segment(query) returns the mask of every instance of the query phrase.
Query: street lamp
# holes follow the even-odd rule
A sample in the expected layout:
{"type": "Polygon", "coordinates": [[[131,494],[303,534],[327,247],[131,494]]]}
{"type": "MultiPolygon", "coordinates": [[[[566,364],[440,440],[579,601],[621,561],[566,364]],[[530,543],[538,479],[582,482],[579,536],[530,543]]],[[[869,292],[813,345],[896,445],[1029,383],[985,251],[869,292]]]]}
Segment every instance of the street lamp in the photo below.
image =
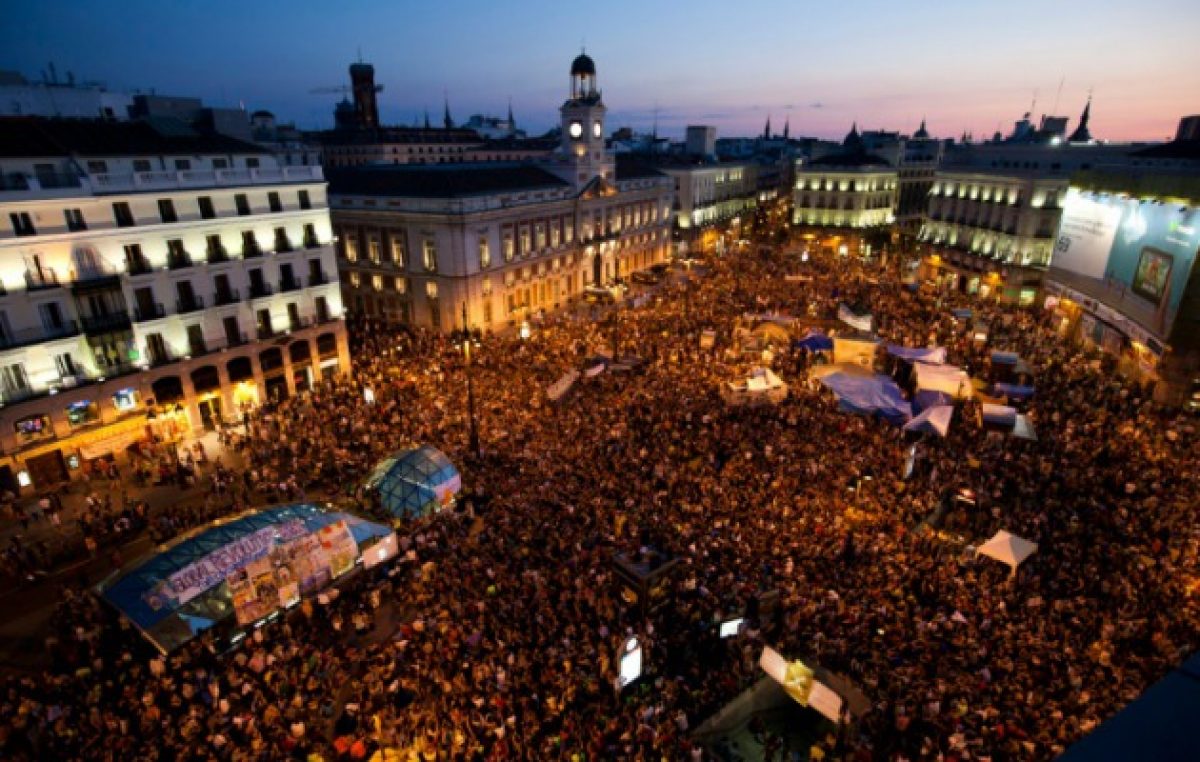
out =
{"type": "Polygon", "coordinates": [[[464,301],[462,309],[462,327],[451,332],[451,339],[457,347],[461,348],[464,353],[468,398],[469,434],[469,450],[477,461],[481,459],[481,450],[477,427],[473,387],[472,364],[472,347],[479,348],[481,335],[479,329],[468,329],[466,305],[464,301]]]}

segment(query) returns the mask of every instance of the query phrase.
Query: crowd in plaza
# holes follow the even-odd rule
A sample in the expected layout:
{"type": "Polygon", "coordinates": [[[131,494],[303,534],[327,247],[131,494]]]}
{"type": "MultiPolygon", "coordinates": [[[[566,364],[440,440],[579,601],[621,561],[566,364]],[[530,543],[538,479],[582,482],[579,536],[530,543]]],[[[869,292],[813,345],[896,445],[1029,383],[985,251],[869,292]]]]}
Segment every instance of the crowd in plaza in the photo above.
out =
{"type": "Polygon", "coordinates": [[[1049,760],[1131,700],[1200,645],[1196,594],[1200,444],[1195,419],[1160,406],[1091,351],[1059,341],[1047,314],[969,299],[991,329],[985,345],[951,315],[966,295],[913,292],[877,265],[822,255],[806,261],[777,252],[715,259],[705,275],[664,283],[647,306],[597,315],[578,309],[534,321],[532,336],[486,335],[472,357],[482,458],[469,452],[464,357],[447,337],[367,323],[353,324],[355,367],[341,379],[260,409],[226,435],[245,467],[197,466],[205,507],[153,526],[162,535],[256,503],[336,496],[373,513],[370,497],[354,489],[377,461],[405,446],[433,443],[462,466],[466,488],[454,510],[400,525],[401,554],[393,569],[364,573],[220,655],[203,636],[168,656],[148,656],[136,633],[84,591],[67,591],[53,622],[54,669],[0,684],[0,756],[10,759],[342,760],[698,760],[706,757],[688,733],[763,675],[756,663],[764,645],[839,673],[861,688],[872,707],[839,735],[802,750],[771,738],[778,760],[797,752],[832,759],[1049,760]],[[1035,371],[1037,392],[1027,409],[1040,437],[1028,442],[983,431],[970,402],[959,405],[947,438],[918,438],[880,420],[847,414],[805,373],[818,358],[784,347],[769,362],[792,392],[779,406],[727,406],[720,387],[764,361],[732,346],[733,327],[745,312],[775,311],[830,326],[840,302],[869,305],[882,339],[911,347],[944,346],[951,362],[978,373],[992,348],[1016,351],[1035,371]],[[649,546],[679,558],[665,606],[649,613],[623,599],[612,569],[613,554],[649,546]],[[636,372],[583,377],[562,401],[550,403],[545,389],[567,371],[612,345],[644,361],[636,372]],[[1015,573],[968,551],[999,528],[1036,541],[1039,551],[1015,573]],[[634,634],[643,645],[646,675],[622,691],[616,679],[622,643],[634,634]],[[718,623],[742,615],[749,621],[741,636],[718,639],[718,623]],[[973,491],[974,505],[943,505],[959,488],[973,491]],[[902,478],[913,441],[919,466],[902,478]],[[707,329],[718,334],[714,348],[700,349],[707,329]]]}

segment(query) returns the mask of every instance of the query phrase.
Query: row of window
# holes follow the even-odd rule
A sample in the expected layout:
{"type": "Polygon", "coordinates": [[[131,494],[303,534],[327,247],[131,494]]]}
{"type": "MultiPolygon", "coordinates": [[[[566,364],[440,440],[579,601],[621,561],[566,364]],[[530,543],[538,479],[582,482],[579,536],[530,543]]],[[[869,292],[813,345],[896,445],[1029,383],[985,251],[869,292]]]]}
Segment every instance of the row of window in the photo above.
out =
{"type": "MultiPolygon", "coordinates": [[[[104,160],[87,160],[87,170],[89,174],[103,174],[109,172],[108,163],[104,160]]],[[[133,160],[133,172],[138,173],[154,171],[151,160],[142,158],[133,160]]],[[[174,171],[187,171],[193,169],[191,159],[178,158],[173,161],[174,171]]],[[[229,161],[222,157],[213,157],[211,161],[212,169],[217,170],[230,168],[229,161]]],[[[254,169],[260,167],[260,161],[258,157],[246,157],[244,161],[246,169],[254,169]]],[[[35,173],[39,167],[43,165],[35,165],[35,173]]],[[[44,165],[52,168],[52,165],[44,165]]]]}
{"type": "MultiPolygon", "coordinates": [[[[9,216],[14,234],[18,236],[31,236],[39,234],[30,212],[11,212],[9,216]]],[[[129,202],[112,202],[113,219],[117,227],[133,227],[137,224],[129,202]]],[[[180,218],[174,199],[157,199],[159,221],[164,224],[177,223],[180,218]]],[[[65,226],[69,231],[88,230],[88,223],[80,208],[68,208],[63,211],[65,226]]],[[[198,218],[206,220],[215,219],[218,215],[211,196],[200,196],[196,198],[198,218]]],[[[248,194],[239,193],[234,196],[236,214],[241,217],[253,214],[248,194]]],[[[271,191],[267,193],[268,209],[273,213],[284,212],[284,205],[279,192],[271,191]]],[[[311,198],[308,191],[302,189],[297,192],[296,209],[307,210],[312,208],[311,198]]]]}
{"type": "Polygon", "coordinates": [[[872,192],[880,190],[894,190],[896,186],[896,181],[892,179],[885,180],[881,179],[855,180],[824,178],[811,178],[807,179],[801,178],[796,182],[796,189],[817,191],[824,190],[830,191],[834,190],[854,192],[872,192]]]}

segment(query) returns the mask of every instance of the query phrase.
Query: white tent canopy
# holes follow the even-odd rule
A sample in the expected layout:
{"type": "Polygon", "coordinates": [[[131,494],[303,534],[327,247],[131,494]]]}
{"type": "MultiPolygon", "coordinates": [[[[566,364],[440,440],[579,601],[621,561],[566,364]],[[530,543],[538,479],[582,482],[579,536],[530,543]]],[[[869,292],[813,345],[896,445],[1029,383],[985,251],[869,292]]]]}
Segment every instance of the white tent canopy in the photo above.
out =
{"type": "Polygon", "coordinates": [[[973,391],[969,375],[959,367],[948,365],[937,365],[918,361],[914,366],[917,390],[939,391],[954,397],[969,397],[973,391]]]}
{"type": "Polygon", "coordinates": [[[928,408],[904,425],[903,430],[921,432],[934,431],[942,437],[947,435],[954,409],[953,405],[939,405],[928,408]]]}
{"type": "Polygon", "coordinates": [[[983,555],[1010,566],[1014,575],[1017,568],[1022,562],[1035,553],[1038,547],[1037,543],[1021,538],[1004,530],[999,530],[994,536],[977,549],[977,554],[983,555]]]}

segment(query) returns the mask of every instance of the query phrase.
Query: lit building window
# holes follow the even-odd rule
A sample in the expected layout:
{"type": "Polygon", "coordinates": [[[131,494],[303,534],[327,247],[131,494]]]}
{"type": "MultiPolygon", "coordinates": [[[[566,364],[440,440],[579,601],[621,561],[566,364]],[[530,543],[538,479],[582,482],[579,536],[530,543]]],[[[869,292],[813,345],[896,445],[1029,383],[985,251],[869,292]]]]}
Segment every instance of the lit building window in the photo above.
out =
{"type": "Polygon", "coordinates": [[[351,262],[356,262],[358,258],[357,242],[354,236],[347,235],[345,239],[345,255],[347,260],[351,262]]]}
{"type": "Polygon", "coordinates": [[[424,239],[422,249],[424,269],[430,272],[436,272],[438,268],[437,258],[436,243],[434,239],[424,239]]]}
{"type": "Polygon", "coordinates": [[[511,261],[514,256],[514,243],[512,234],[510,231],[506,231],[503,237],[503,241],[502,245],[503,249],[503,255],[506,262],[511,261]]]}
{"type": "Polygon", "coordinates": [[[383,283],[382,276],[377,274],[372,276],[372,285],[375,291],[382,291],[383,287],[383,283]]]}
{"type": "Polygon", "coordinates": [[[486,236],[480,236],[478,240],[479,258],[479,265],[481,269],[485,269],[491,266],[491,259],[489,243],[486,236]]]}
{"type": "Polygon", "coordinates": [[[403,277],[397,277],[395,280],[395,288],[398,293],[403,294],[407,294],[407,279],[403,277]]]}
{"type": "Polygon", "coordinates": [[[490,277],[483,278],[481,286],[483,295],[486,296],[490,295],[492,292],[492,285],[490,277]]]}
{"type": "Polygon", "coordinates": [[[371,262],[377,265],[381,263],[381,243],[378,238],[370,238],[368,244],[368,255],[371,262]]]}
{"type": "Polygon", "coordinates": [[[529,254],[531,247],[530,233],[528,227],[522,227],[520,231],[519,246],[519,253],[523,256],[529,254]]]}
{"type": "Polygon", "coordinates": [[[433,300],[438,298],[438,287],[436,282],[428,281],[425,288],[427,298],[433,300]]]}
{"type": "Polygon", "coordinates": [[[360,287],[361,283],[361,278],[359,273],[355,271],[351,271],[349,274],[349,279],[352,287],[356,288],[360,287]]]}
{"type": "Polygon", "coordinates": [[[406,254],[403,236],[403,233],[394,233],[391,238],[391,251],[392,261],[395,266],[403,268],[405,266],[406,254]]]}

